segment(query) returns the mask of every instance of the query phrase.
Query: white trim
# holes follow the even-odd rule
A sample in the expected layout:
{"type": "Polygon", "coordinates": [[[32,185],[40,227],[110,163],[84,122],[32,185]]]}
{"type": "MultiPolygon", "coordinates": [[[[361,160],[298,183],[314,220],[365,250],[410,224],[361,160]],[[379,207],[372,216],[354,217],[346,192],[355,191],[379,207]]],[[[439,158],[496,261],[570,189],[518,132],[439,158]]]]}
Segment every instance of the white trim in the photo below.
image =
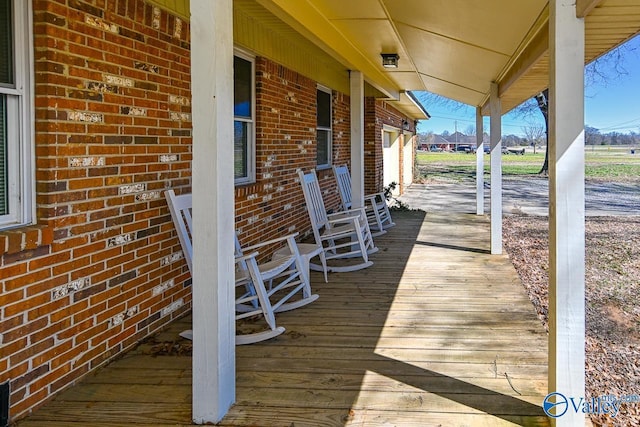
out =
{"type": "Polygon", "coordinates": [[[415,155],[414,134],[410,131],[403,131],[402,162],[401,175],[403,188],[401,189],[403,190],[408,187],[413,183],[414,178],[414,170],[413,166],[414,162],[413,159],[415,155]],[[408,153],[410,157],[409,162],[407,162],[406,156],[408,153]],[[411,146],[409,150],[409,145],[411,146]]]}
{"type": "Polygon", "coordinates": [[[395,196],[399,195],[401,191],[400,186],[401,179],[400,160],[400,151],[403,147],[401,139],[402,131],[399,129],[384,125],[381,132],[382,146],[383,186],[388,187],[391,183],[395,182],[396,186],[392,193],[395,196]],[[385,135],[388,135],[388,147],[385,143],[385,135]]]}
{"type": "Polygon", "coordinates": [[[251,119],[240,117],[234,117],[234,121],[249,123],[249,138],[247,152],[247,176],[233,179],[236,186],[251,184],[256,182],[256,131],[256,71],[255,62],[256,56],[241,48],[234,47],[234,56],[251,63],[251,119]]]}
{"type": "Polygon", "coordinates": [[[35,216],[35,197],[34,184],[35,180],[34,135],[34,105],[33,68],[32,11],[31,2],[12,1],[13,27],[14,83],[13,87],[0,86],[0,94],[7,94],[7,123],[20,123],[15,127],[7,127],[7,163],[14,168],[9,168],[8,187],[10,209],[9,214],[0,216],[0,228],[13,227],[31,224],[35,216]]]}
{"type": "Polygon", "coordinates": [[[491,254],[502,254],[502,216],[503,212],[502,203],[502,175],[501,110],[501,101],[498,94],[498,85],[492,82],[490,96],[490,142],[491,146],[490,157],[490,179],[491,187],[490,191],[491,197],[490,225],[491,231],[491,254]]]}
{"type": "Polygon", "coordinates": [[[484,127],[481,107],[476,107],[476,215],[484,215],[484,127]]]}
{"type": "MultiPolygon", "coordinates": [[[[327,164],[318,164],[316,155],[316,168],[319,170],[327,169],[331,167],[333,163],[333,93],[332,89],[320,84],[316,84],[317,91],[324,92],[328,94],[330,98],[329,108],[330,120],[330,127],[324,127],[318,126],[316,121],[316,131],[324,131],[328,132],[328,145],[327,149],[328,153],[327,164]]],[[[318,144],[318,141],[316,137],[316,144],[318,144]]],[[[317,107],[317,101],[316,103],[316,109],[317,107]]],[[[317,97],[317,92],[316,93],[316,99],[317,97]]]]}
{"type": "Polygon", "coordinates": [[[350,150],[351,168],[351,178],[352,206],[354,208],[364,207],[364,116],[364,77],[362,72],[352,70],[350,73],[350,110],[351,144],[350,150]]]}
{"type": "Polygon", "coordinates": [[[319,83],[317,83],[316,86],[317,89],[328,93],[331,94],[332,94],[333,91],[332,88],[329,87],[321,84],[319,83]]]}

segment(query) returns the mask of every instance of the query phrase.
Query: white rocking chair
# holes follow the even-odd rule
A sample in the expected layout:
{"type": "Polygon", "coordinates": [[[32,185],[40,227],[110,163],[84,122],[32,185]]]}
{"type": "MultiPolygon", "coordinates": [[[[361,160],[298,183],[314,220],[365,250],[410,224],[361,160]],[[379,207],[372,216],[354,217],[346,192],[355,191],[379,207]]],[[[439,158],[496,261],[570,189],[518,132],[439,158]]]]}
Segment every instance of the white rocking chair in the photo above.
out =
{"type": "Polygon", "coordinates": [[[298,172],[304,195],[316,243],[322,246],[323,251],[320,257],[322,265],[310,263],[310,268],[316,271],[323,271],[327,281],[327,272],[345,272],[359,270],[373,265],[368,256],[378,250],[373,241],[364,209],[331,214],[327,214],[316,174],[314,170],[306,174],[300,170],[298,172]],[[361,258],[362,262],[355,264],[327,266],[327,261],[337,259],[357,258],[361,258]]]}
{"type": "MultiPolygon", "coordinates": [[[[286,329],[276,326],[274,311],[286,311],[305,305],[317,299],[318,295],[311,295],[308,276],[304,274],[301,267],[302,263],[292,236],[287,236],[275,241],[264,242],[261,246],[274,243],[280,240],[287,240],[289,244],[289,254],[274,256],[273,260],[264,264],[258,264],[256,260],[257,252],[253,251],[246,255],[238,251],[239,245],[236,237],[236,270],[235,287],[243,289],[236,298],[236,320],[261,314],[270,328],[266,331],[236,335],[236,345],[249,344],[272,338],[283,333],[286,329]],[[288,289],[290,291],[273,306],[269,298],[279,292],[288,289]],[[290,303],[286,302],[299,291],[303,292],[302,300],[290,303]],[[269,283],[269,290],[265,287],[265,282],[269,283]]],[[[191,194],[176,196],[174,190],[167,190],[165,194],[173,221],[176,227],[184,256],[191,273],[192,271],[192,218],[191,214],[192,200],[191,194]]],[[[185,338],[192,339],[193,334],[190,329],[179,334],[185,338]]]]}
{"type": "MultiPolygon", "coordinates": [[[[279,298],[276,302],[271,304],[274,313],[292,310],[308,304],[318,299],[318,294],[312,294],[308,273],[308,268],[301,255],[299,247],[295,240],[298,233],[294,233],[254,245],[242,248],[236,234],[235,245],[235,254],[237,258],[242,258],[246,252],[252,252],[260,248],[285,242],[284,246],[275,252],[271,261],[257,265],[260,279],[265,285],[267,296],[271,302],[275,297],[279,298]],[[298,292],[302,292],[302,298],[294,301],[288,302],[298,292]],[[287,294],[282,295],[283,291],[287,294]]],[[[254,281],[256,280],[251,273],[251,266],[241,261],[238,265],[240,270],[239,275],[246,277],[248,273],[254,281]]],[[[243,311],[243,305],[236,304],[236,310],[243,311]]],[[[314,245],[315,254],[319,253],[319,248],[314,245]]]]}
{"type": "MultiPolygon", "coordinates": [[[[376,237],[386,233],[386,229],[396,225],[392,220],[390,212],[383,193],[364,195],[365,208],[369,225],[372,231],[372,235],[376,237]]],[[[333,166],[333,170],[340,196],[342,205],[342,209],[346,211],[352,209],[351,179],[349,169],[345,164],[341,166],[333,166]]]]}

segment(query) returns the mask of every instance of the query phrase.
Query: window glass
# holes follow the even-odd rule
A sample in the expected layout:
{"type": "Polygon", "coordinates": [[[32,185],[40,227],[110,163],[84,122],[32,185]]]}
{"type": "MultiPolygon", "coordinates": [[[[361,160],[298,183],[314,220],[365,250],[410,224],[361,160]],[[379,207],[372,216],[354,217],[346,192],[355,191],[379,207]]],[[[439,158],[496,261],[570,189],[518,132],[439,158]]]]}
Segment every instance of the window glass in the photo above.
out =
{"type": "Polygon", "coordinates": [[[9,203],[7,194],[8,184],[8,176],[6,156],[7,154],[7,131],[6,126],[7,120],[6,97],[5,95],[0,95],[0,215],[8,215],[9,203]]]}
{"type": "Polygon", "coordinates": [[[329,140],[330,132],[325,130],[317,130],[317,163],[319,166],[326,165],[330,165],[330,158],[329,154],[330,142],[329,140]]]}
{"type": "Polygon", "coordinates": [[[234,176],[236,184],[243,184],[255,182],[255,132],[254,128],[255,112],[255,96],[254,92],[255,82],[254,58],[238,51],[234,59],[234,176]]]}
{"type": "Polygon", "coordinates": [[[317,125],[320,129],[320,127],[331,128],[331,94],[325,91],[318,89],[317,94],[317,125]]]}
{"type": "Polygon", "coordinates": [[[332,140],[331,125],[332,119],[331,104],[331,93],[328,89],[320,88],[317,89],[317,131],[316,135],[317,147],[317,167],[324,168],[331,166],[332,140]]]}
{"type": "Polygon", "coordinates": [[[12,86],[13,84],[13,60],[12,47],[13,43],[12,38],[12,25],[11,0],[0,0],[0,84],[12,86]]]}
{"type": "Polygon", "coordinates": [[[252,110],[252,64],[251,62],[236,56],[234,59],[234,116],[239,117],[250,118],[252,110]]]}
{"type": "Polygon", "coordinates": [[[249,122],[234,121],[234,177],[235,179],[247,177],[249,173],[248,155],[249,141],[249,122]]]}

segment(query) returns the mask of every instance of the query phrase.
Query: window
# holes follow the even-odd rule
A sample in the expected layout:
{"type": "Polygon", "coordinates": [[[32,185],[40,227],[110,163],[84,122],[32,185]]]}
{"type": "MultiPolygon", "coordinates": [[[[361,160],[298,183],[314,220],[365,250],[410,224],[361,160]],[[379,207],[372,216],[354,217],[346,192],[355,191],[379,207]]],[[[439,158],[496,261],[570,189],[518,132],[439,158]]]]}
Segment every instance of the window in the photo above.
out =
{"type": "Polygon", "coordinates": [[[0,227],[7,227],[25,224],[31,220],[31,210],[33,194],[32,187],[32,148],[30,78],[31,69],[28,62],[31,56],[30,29],[27,6],[31,3],[18,0],[0,0],[0,227]]]}
{"type": "Polygon", "coordinates": [[[245,55],[236,53],[234,57],[234,176],[236,185],[255,181],[255,128],[254,124],[255,110],[255,94],[254,90],[255,84],[254,59],[245,55]]]}
{"type": "Polygon", "coordinates": [[[326,168],[331,165],[332,151],[332,132],[331,125],[332,121],[331,102],[331,93],[330,89],[318,86],[317,91],[317,168],[326,168]]]}

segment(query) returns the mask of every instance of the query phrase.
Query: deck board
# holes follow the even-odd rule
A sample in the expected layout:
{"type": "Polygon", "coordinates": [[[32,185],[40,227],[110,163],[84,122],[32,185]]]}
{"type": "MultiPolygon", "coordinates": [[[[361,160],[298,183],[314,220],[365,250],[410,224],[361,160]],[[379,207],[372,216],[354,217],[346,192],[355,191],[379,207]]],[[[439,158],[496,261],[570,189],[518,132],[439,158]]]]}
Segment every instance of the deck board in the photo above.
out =
{"type": "MultiPolygon", "coordinates": [[[[508,257],[489,255],[489,224],[487,218],[461,214],[447,215],[404,212],[393,214],[397,225],[375,241],[380,250],[371,257],[375,265],[359,272],[330,274],[327,284],[320,273],[312,272],[313,289],[321,298],[306,307],[277,315],[278,324],[287,328],[285,333],[270,341],[236,348],[237,401],[219,426],[400,426],[433,425],[462,426],[550,425],[539,405],[547,391],[547,337],[508,257]]],[[[145,344],[74,386],[18,424],[18,427],[48,426],[55,427],[85,426],[89,427],[191,425],[191,357],[182,355],[151,356],[151,344],[145,344]]],[[[188,317],[177,322],[155,338],[159,341],[178,339],[177,333],[190,326],[188,317]]]]}

